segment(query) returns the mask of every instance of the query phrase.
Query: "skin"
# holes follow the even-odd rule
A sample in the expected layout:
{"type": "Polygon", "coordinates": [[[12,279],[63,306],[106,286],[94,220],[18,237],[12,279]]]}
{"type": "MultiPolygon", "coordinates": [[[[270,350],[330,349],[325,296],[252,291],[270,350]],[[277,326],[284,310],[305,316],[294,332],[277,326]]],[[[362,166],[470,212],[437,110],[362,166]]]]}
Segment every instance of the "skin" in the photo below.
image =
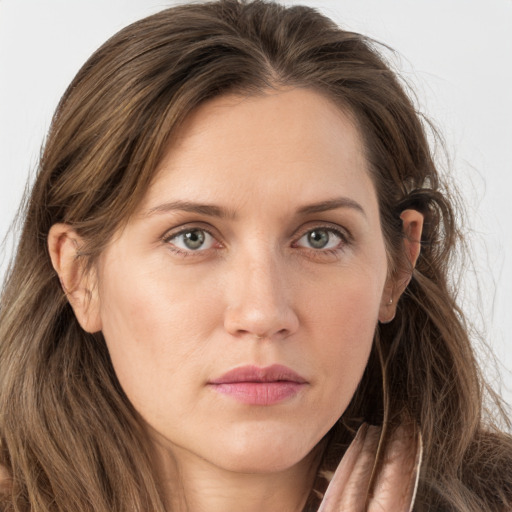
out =
{"type": "MultiPolygon", "coordinates": [[[[319,442],[346,409],[365,368],[377,322],[392,320],[396,303],[408,280],[408,273],[399,283],[388,280],[388,267],[375,190],[369,174],[359,133],[350,118],[319,93],[304,89],[284,89],[252,97],[222,96],[204,104],[185,122],[162,161],[154,181],[138,210],[103,252],[90,275],[83,275],[75,255],[82,242],[69,225],[54,225],[49,236],[50,255],[82,327],[89,332],[103,331],[118,379],[132,403],[148,425],[163,482],[169,485],[168,500],[177,511],[300,511],[315,477],[319,442]],[[235,368],[248,364],[263,367],[278,363],[290,368],[307,380],[298,393],[273,405],[248,405],[216,391],[208,383],[235,368]],[[186,245],[183,229],[192,237],[205,236],[204,244],[192,249],[186,245]],[[188,211],[191,203],[212,206],[216,209],[188,211]],[[315,212],[312,206],[324,203],[324,210],[315,212]],[[326,209],[325,201],[338,201],[326,209]]],[[[409,209],[403,215],[406,251],[412,266],[418,256],[422,217],[409,209]]]]}

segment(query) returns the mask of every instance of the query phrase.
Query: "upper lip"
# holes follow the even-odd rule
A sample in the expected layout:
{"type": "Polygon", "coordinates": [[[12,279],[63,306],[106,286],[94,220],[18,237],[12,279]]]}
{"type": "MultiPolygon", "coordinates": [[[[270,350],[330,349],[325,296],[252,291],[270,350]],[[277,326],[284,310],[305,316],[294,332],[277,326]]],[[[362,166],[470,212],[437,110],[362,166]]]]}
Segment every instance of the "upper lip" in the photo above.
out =
{"type": "Polygon", "coordinates": [[[243,366],[232,369],[220,377],[210,381],[209,384],[223,384],[243,382],[271,382],[284,381],[300,383],[307,383],[305,379],[294,371],[283,365],[275,364],[267,367],[259,367],[251,365],[243,366]]]}

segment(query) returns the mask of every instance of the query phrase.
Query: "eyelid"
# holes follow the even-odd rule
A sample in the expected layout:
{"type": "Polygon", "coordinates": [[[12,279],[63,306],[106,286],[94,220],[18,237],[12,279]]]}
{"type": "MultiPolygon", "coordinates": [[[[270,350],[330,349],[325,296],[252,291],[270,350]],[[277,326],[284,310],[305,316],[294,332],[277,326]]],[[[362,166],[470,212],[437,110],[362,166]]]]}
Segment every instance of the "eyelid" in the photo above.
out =
{"type": "MultiPolygon", "coordinates": [[[[221,237],[217,234],[217,230],[207,223],[199,222],[190,222],[167,230],[160,238],[163,243],[169,245],[174,251],[183,255],[197,255],[207,252],[212,249],[216,250],[224,246],[221,237]],[[212,237],[219,246],[200,250],[184,249],[170,243],[171,240],[183,234],[195,230],[203,231],[212,237]]],[[[309,222],[305,225],[300,227],[293,236],[292,247],[299,247],[317,253],[337,252],[341,250],[352,243],[353,237],[348,229],[338,224],[319,221],[321,222],[309,222]],[[299,246],[297,245],[300,239],[310,232],[315,230],[326,230],[336,235],[340,240],[340,246],[332,248],[322,249],[317,249],[299,246]]]]}
{"type": "Polygon", "coordinates": [[[296,233],[294,237],[294,244],[299,240],[305,235],[310,232],[316,230],[324,230],[332,232],[338,236],[347,244],[351,243],[353,239],[352,235],[349,230],[339,225],[327,222],[323,222],[315,223],[313,222],[301,227],[296,233]]]}
{"type": "Polygon", "coordinates": [[[219,237],[214,227],[209,224],[201,222],[188,222],[172,228],[166,230],[164,234],[160,237],[162,241],[167,241],[179,235],[187,232],[196,230],[200,230],[204,231],[213,237],[217,240],[219,240],[219,237]]]}
{"type": "Polygon", "coordinates": [[[212,249],[217,249],[220,247],[211,247],[201,250],[185,249],[171,243],[171,241],[181,235],[193,231],[202,231],[212,237],[216,243],[222,246],[222,242],[220,241],[220,237],[216,234],[214,229],[209,225],[205,226],[202,222],[195,223],[184,224],[166,231],[160,238],[163,243],[168,245],[173,251],[182,255],[198,255],[206,252],[212,249]]]}

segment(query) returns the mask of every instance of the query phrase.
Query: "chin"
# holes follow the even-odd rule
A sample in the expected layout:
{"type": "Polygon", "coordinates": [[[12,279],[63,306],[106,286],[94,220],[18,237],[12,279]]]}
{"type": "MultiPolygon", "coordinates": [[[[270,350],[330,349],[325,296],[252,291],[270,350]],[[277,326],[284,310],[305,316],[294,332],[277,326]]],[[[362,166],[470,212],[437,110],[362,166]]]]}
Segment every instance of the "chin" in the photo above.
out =
{"type": "Polygon", "coordinates": [[[217,465],[228,471],[236,473],[255,474],[262,474],[277,473],[285,471],[296,465],[309,455],[298,457],[293,454],[288,454],[283,451],[271,454],[262,454],[261,451],[257,454],[251,454],[223,457],[217,465]]]}
{"type": "Polygon", "coordinates": [[[217,445],[223,447],[222,451],[215,453],[213,458],[217,459],[217,465],[222,467],[229,471],[241,473],[271,473],[285,471],[317,452],[318,442],[306,443],[301,431],[295,435],[287,435],[283,432],[279,435],[272,435],[268,432],[266,436],[257,434],[250,436],[234,436],[224,443],[217,445]]]}

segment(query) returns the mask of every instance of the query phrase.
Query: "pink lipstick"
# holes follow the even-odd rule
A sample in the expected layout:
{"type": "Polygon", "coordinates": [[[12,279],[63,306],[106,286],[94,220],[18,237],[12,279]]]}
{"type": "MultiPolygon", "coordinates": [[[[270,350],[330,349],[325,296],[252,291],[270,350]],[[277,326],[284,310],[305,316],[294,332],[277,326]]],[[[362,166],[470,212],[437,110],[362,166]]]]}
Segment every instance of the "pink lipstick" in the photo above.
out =
{"type": "Polygon", "coordinates": [[[276,364],[268,367],[261,368],[254,366],[245,366],[236,368],[207,384],[214,390],[231,397],[240,402],[252,405],[271,405],[283,401],[296,395],[304,388],[307,383],[305,379],[286,366],[276,364]]]}

